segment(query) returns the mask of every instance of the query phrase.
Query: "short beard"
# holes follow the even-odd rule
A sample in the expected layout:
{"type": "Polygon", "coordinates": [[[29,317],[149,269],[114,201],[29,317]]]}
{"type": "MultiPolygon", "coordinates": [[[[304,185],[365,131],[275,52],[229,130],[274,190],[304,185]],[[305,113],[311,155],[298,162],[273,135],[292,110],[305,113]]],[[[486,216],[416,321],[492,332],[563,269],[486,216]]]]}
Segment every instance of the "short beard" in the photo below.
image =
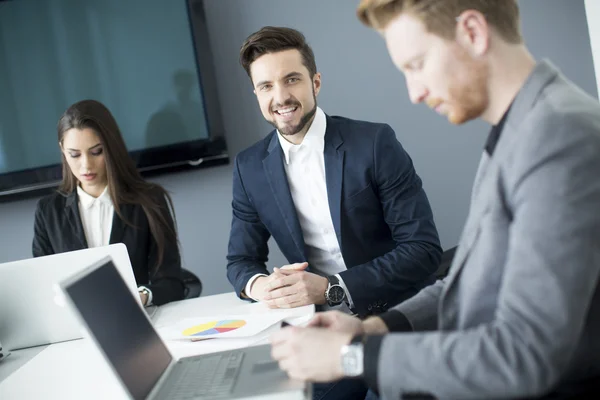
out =
{"type": "MultiPolygon", "coordinates": [[[[313,89],[313,94],[314,106],[311,110],[302,117],[298,124],[294,126],[282,127],[277,126],[275,120],[268,122],[278,130],[281,135],[286,136],[291,136],[302,132],[307,125],[312,119],[316,113],[317,107],[316,97],[313,89]]],[[[282,106],[295,105],[298,103],[290,102],[291,103],[286,102],[282,106]]]]}
{"type": "Polygon", "coordinates": [[[475,119],[481,116],[489,106],[489,97],[487,89],[487,81],[489,78],[489,68],[485,65],[470,60],[466,54],[459,56],[467,66],[468,64],[469,75],[468,84],[465,82],[451,86],[449,90],[450,97],[455,105],[448,116],[448,120],[454,124],[461,124],[475,119]]]}

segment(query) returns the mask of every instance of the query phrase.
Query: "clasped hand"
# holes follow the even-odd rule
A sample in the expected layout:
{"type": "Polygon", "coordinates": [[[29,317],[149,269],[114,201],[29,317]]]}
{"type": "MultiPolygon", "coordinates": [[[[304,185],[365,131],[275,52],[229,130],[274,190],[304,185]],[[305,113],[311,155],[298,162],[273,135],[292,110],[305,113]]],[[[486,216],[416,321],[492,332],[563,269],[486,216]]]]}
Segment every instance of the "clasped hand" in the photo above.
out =
{"type": "Polygon", "coordinates": [[[321,276],[305,271],[309,264],[305,262],[282,266],[281,268],[275,268],[272,274],[267,277],[261,277],[256,280],[252,286],[251,291],[254,297],[268,305],[271,308],[289,308],[298,307],[311,304],[326,304],[325,293],[328,286],[328,280],[321,276]]]}

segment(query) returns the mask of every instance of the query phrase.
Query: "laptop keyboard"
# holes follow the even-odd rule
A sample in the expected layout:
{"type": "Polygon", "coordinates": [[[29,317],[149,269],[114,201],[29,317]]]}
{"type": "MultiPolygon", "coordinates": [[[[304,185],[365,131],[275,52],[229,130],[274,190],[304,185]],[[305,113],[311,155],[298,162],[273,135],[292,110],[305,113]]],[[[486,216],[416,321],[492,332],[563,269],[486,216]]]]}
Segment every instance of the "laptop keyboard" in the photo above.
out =
{"type": "Polygon", "coordinates": [[[180,360],[175,366],[156,397],[160,399],[184,400],[189,399],[225,399],[229,398],[237,378],[244,355],[244,351],[235,351],[227,353],[210,355],[212,354],[180,360]]]}

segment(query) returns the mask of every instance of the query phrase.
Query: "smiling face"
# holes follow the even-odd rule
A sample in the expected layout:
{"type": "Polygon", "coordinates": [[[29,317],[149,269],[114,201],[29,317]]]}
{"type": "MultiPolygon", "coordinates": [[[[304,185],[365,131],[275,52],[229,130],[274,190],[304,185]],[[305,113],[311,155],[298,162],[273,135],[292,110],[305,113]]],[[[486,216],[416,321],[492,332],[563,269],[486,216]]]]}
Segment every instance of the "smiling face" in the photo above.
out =
{"type": "MultiPolygon", "coordinates": [[[[468,36],[461,40],[448,40],[427,31],[421,21],[409,14],[401,14],[384,29],[383,34],[391,57],[394,63],[405,75],[409,96],[413,104],[425,102],[428,106],[445,116],[454,124],[461,124],[479,117],[485,112],[489,104],[489,68],[485,60],[471,55],[481,51],[481,40],[468,36]]],[[[473,36],[473,31],[464,33],[473,36]]]]}
{"type": "Polygon", "coordinates": [[[256,59],[250,66],[251,77],[262,114],[266,120],[270,123],[283,135],[288,136],[290,141],[294,141],[291,136],[303,138],[311,123],[316,111],[316,99],[321,85],[320,74],[316,73],[311,79],[309,71],[302,61],[302,56],[298,50],[293,49],[278,52],[265,54],[256,59]]]}
{"type": "Polygon", "coordinates": [[[80,183],[82,189],[91,195],[96,197],[99,196],[107,185],[107,176],[104,150],[99,137],[94,130],[87,128],[81,129],[73,128],[65,132],[61,145],[61,149],[72,173],[80,183]]]}

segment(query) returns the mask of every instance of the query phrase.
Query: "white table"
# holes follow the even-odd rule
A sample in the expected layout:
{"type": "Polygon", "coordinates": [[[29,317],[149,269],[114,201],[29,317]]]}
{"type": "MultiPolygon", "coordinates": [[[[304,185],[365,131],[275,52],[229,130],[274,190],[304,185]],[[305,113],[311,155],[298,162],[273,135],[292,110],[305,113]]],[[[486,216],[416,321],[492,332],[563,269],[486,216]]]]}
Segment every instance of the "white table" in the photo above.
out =
{"type": "MultiPolygon", "coordinates": [[[[85,400],[102,399],[127,399],[128,396],[102,355],[89,338],[50,345],[38,352],[28,349],[14,352],[0,366],[0,374],[3,368],[9,367],[8,361],[13,357],[13,363],[18,362],[23,363],[23,358],[28,356],[33,357],[0,382],[0,400],[50,399],[65,400],[70,399],[85,400]]],[[[314,313],[314,306],[285,310],[280,309],[272,310],[261,304],[256,303],[252,304],[238,299],[234,292],[171,303],[156,309],[152,319],[156,327],[164,326],[185,318],[201,316],[277,313],[293,324],[300,324],[308,320],[314,313]]],[[[268,336],[279,326],[273,326],[255,337],[247,339],[225,339],[194,342],[171,341],[165,342],[175,358],[244,347],[267,342],[268,336]]]]}

